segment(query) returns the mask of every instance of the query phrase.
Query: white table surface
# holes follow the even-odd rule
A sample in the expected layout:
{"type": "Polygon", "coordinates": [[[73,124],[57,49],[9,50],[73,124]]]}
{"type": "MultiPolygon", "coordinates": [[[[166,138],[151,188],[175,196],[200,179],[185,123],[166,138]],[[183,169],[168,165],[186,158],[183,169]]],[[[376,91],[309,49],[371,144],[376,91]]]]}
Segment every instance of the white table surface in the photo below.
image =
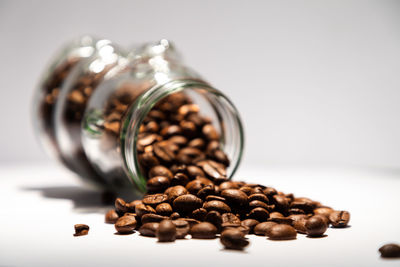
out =
{"type": "Polygon", "coordinates": [[[179,240],[174,243],[157,243],[155,239],[140,236],[136,233],[124,236],[114,235],[114,227],[104,223],[104,212],[108,207],[101,206],[99,193],[82,187],[71,174],[50,163],[46,165],[28,165],[0,166],[1,183],[0,194],[1,219],[0,224],[0,266],[247,266],[251,265],[258,266],[400,266],[400,260],[386,260],[379,257],[378,248],[388,242],[400,242],[400,171],[356,170],[342,170],[306,168],[271,168],[267,169],[243,167],[236,177],[241,177],[248,182],[257,182],[272,186],[287,193],[292,192],[297,196],[307,196],[338,209],[345,209],[351,212],[351,227],[344,229],[328,229],[326,238],[312,239],[300,234],[294,241],[270,241],[264,237],[250,236],[250,246],[243,252],[224,250],[218,240],[179,240]],[[90,225],[89,236],[73,237],[73,226],[76,222],[90,225]]]}

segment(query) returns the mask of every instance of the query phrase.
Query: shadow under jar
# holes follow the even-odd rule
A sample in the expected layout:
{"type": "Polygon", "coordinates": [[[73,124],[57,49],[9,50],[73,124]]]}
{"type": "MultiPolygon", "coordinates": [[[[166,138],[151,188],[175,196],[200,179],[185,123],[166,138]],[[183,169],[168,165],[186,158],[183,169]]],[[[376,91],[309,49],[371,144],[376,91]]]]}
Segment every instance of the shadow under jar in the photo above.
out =
{"type": "MultiPolygon", "coordinates": [[[[152,165],[143,164],[142,158],[145,153],[154,155],[158,164],[165,166],[171,170],[180,168],[184,165],[203,164],[202,160],[215,160],[216,164],[222,164],[226,171],[221,177],[228,180],[233,176],[240,162],[243,150],[243,130],[238,111],[226,96],[203,80],[200,76],[183,64],[177,53],[166,39],[156,43],[146,44],[133,50],[127,57],[123,57],[113,66],[106,70],[102,79],[93,86],[93,90],[82,106],[79,128],[80,134],[69,134],[69,140],[65,141],[61,133],[58,142],[69,142],[80,147],[84,157],[100,178],[91,180],[107,189],[123,193],[145,192],[149,189],[146,185],[152,165]],[[202,154],[198,159],[190,153],[184,156],[178,154],[187,147],[204,146],[202,154]],[[213,148],[224,153],[220,162],[208,154],[205,148],[210,145],[217,146],[213,148]],[[170,150],[165,150],[165,144],[170,144],[174,139],[174,144],[170,150]],[[182,137],[186,140],[183,144],[182,137]],[[204,130],[210,130],[210,134],[204,130]]],[[[56,120],[56,132],[65,133],[71,132],[71,125],[65,124],[61,126],[63,118],[57,113],[56,120]]],[[[59,145],[66,154],[71,153],[71,149],[67,146],[59,145]]],[[[66,97],[61,105],[63,111],[69,105],[66,97]]],[[[78,81],[71,77],[71,84],[78,81]]],[[[73,124],[75,130],[78,124],[73,124]]],[[[185,151],[191,151],[188,147],[185,151]]]]}

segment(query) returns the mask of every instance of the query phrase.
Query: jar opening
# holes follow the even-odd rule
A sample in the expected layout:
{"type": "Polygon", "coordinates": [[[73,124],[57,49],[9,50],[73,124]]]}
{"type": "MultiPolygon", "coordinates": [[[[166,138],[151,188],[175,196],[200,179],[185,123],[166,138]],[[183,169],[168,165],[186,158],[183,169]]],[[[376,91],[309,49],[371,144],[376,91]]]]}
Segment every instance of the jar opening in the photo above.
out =
{"type": "Polygon", "coordinates": [[[174,80],[162,85],[158,85],[152,88],[139,97],[130,108],[124,121],[123,121],[120,139],[125,168],[131,180],[141,191],[146,192],[146,187],[147,175],[142,172],[139,164],[137,146],[137,139],[140,127],[146,116],[159,101],[164,98],[175,93],[182,92],[189,96],[193,102],[201,107],[200,113],[210,118],[215,128],[219,131],[221,148],[227,155],[231,163],[227,170],[227,177],[231,178],[237,170],[242,156],[244,143],[244,136],[242,124],[237,111],[233,104],[220,91],[199,80],[184,79],[180,80],[174,80]]]}

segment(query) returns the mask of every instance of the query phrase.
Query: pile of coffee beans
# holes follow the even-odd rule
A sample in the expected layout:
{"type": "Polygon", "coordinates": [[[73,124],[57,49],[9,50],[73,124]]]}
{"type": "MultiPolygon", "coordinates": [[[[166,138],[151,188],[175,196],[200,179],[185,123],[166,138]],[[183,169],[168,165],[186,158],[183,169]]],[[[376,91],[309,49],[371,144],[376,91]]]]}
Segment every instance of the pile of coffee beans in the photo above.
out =
{"type": "Polygon", "coordinates": [[[220,144],[220,135],[209,118],[200,115],[200,109],[184,93],[175,93],[163,99],[151,110],[141,126],[137,142],[137,151],[142,173],[146,175],[148,192],[142,199],[127,202],[120,198],[115,200],[115,209],[108,211],[105,217],[105,222],[114,224],[118,234],[130,234],[136,230],[143,236],[157,237],[160,242],[170,242],[190,236],[195,239],[214,239],[218,236],[226,249],[242,249],[249,244],[246,235],[251,234],[266,236],[271,240],[286,240],[295,239],[298,233],[314,237],[323,236],[328,227],[347,227],[351,215],[346,211],[337,211],[318,202],[304,197],[296,197],[292,194],[286,194],[271,187],[239,181],[229,181],[226,170],[230,163],[220,144]]]}

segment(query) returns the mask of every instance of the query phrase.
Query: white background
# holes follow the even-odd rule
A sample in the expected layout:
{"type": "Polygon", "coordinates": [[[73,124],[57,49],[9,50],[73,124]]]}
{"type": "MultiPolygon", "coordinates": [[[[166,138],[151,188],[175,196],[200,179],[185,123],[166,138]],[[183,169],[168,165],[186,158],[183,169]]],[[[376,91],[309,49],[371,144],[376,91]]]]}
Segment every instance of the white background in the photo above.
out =
{"type": "Polygon", "coordinates": [[[42,161],[47,159],[34,138],[30,118],[31,97],[39,76],[55,51],[65,42],[86,33],[102,36],[124,45],[167,38],[172,39],[184,56],[186,63],[198,71],[216,87],[224,91],[238,107],[245,125],[246,135],[246,151],[243,166],[255,164],[267,167],[274,165],[316,165],[388,167],[395,170],[400,169],[400,74],[400,1],[106,1],[12,1],[0,0],[0,104],[1,118],[0,163],[42,161]]]}

